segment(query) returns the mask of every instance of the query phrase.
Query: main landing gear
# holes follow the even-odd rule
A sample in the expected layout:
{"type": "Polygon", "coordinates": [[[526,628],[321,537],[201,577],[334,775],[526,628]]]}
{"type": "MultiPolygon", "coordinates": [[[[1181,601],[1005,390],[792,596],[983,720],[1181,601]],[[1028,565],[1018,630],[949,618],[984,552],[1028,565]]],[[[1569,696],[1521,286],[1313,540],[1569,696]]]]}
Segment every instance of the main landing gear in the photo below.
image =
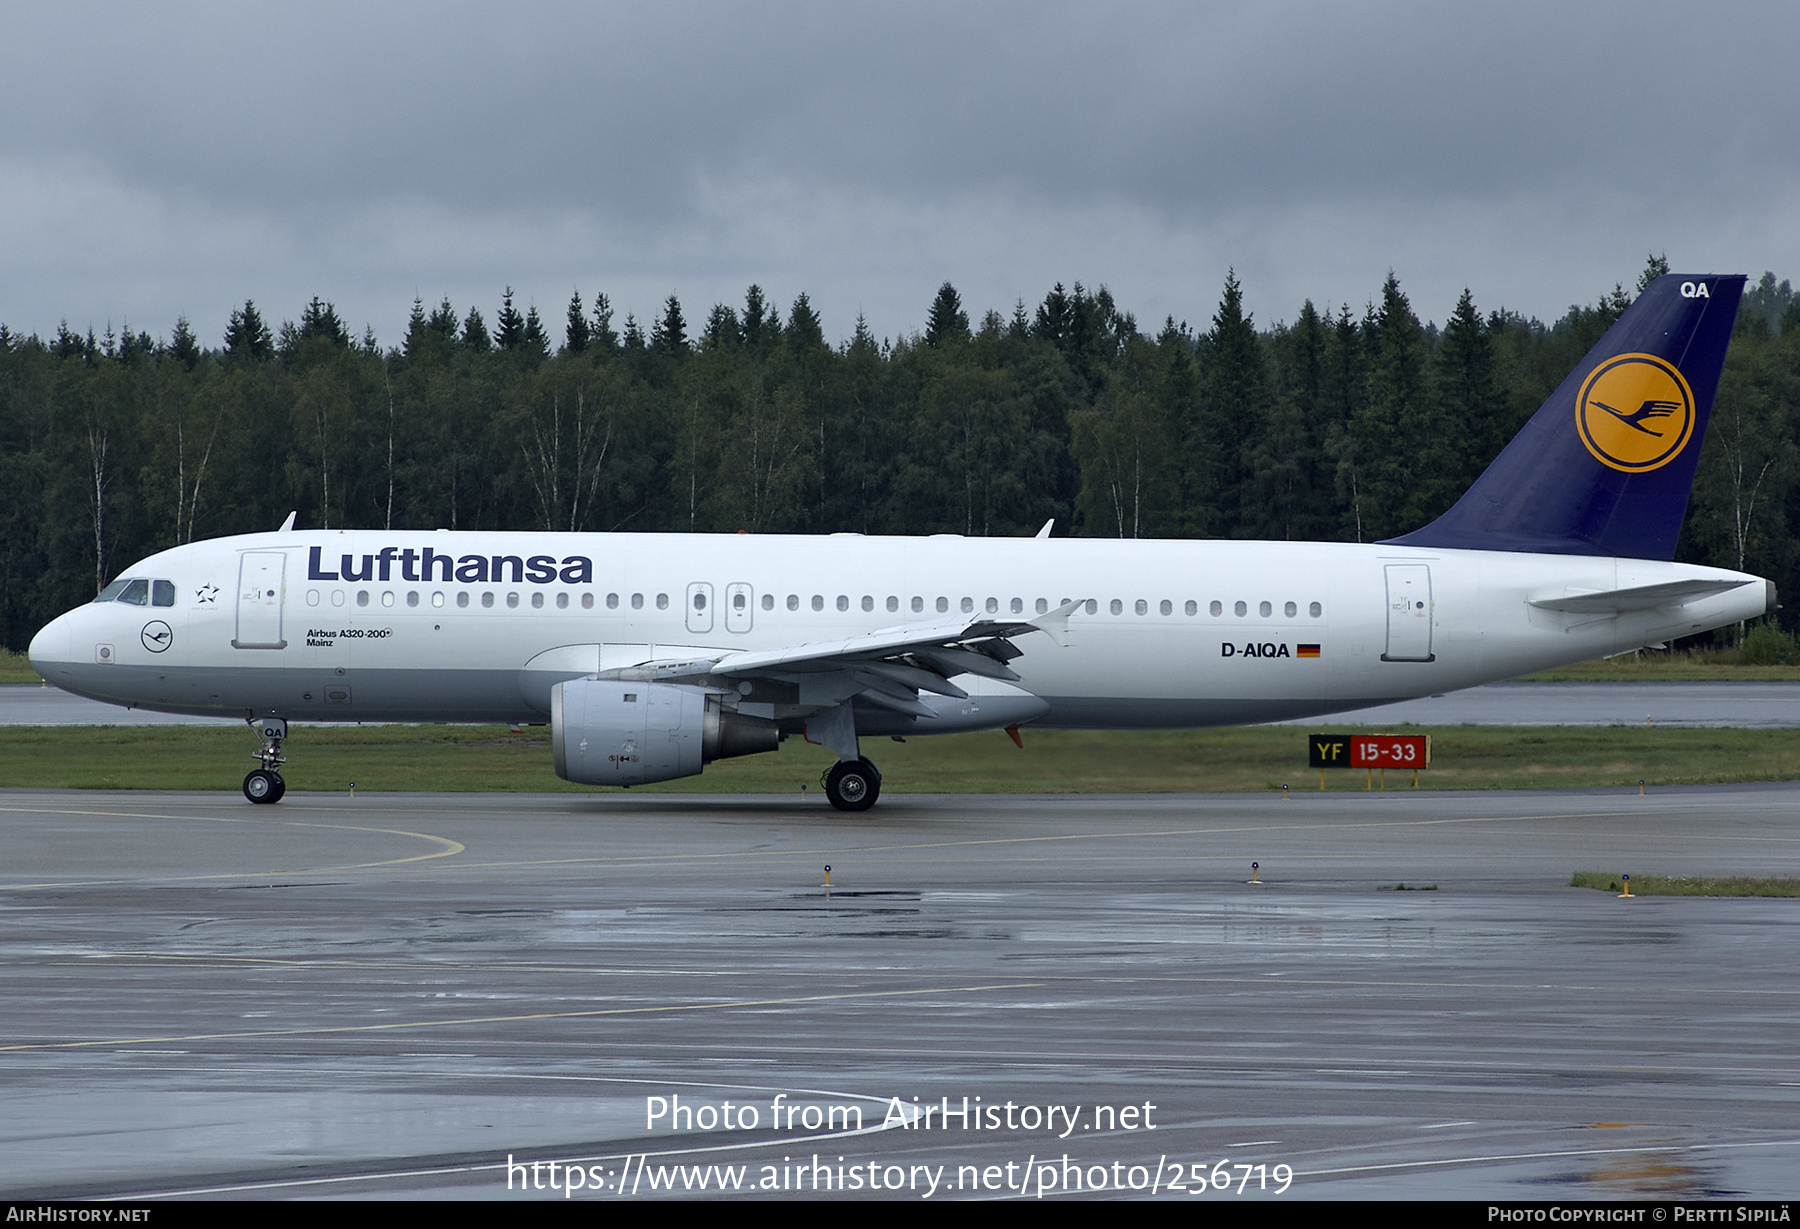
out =
{"type": "Polygon", "coordinates": [[[841,811],[866,811],[875,804],[880,792],[881,776],[875,765],[865,758],[839,760],[825,773],[822,782],[828,799],[833,807],[841,811]]]}
{"type": "Polygon", "coordinates": [[[244,778],[242,789],[246,798],[253,804],[272,804],[280,801],[285,793],[285,783],[277,768],[286,761],[281,749],[288,732],[287,720],[278,718],[250,719],[249,724],[261,742],[261,748],[252,755],[261,762],[261,767],[252,771],[244,778]]]}

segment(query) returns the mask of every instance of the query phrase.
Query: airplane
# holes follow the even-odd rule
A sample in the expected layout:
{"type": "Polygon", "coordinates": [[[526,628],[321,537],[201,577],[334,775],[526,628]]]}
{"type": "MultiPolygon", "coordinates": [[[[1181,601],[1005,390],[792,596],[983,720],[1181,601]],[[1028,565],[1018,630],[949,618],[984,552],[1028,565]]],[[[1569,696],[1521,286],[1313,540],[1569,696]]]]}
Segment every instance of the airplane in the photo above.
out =
{"type": "Polygon", "coordinates": [[[1672,562],[1744,277],[1666,275],[1651,283],[1455,505],[1423,529],[1372,544],[1073,538],[993,538],[317,530],[280,529],[180,546],[149,557],[35,636],[28,656],[44,679],[77,695],[164,712],[244,717],[260,741],[242,792],[254,804],[280,801],[289,721],[549,723],[554,772],[573,783],[628,786],[691,776],[715,760],[774,750],[785,737],[802,736],[837,753],[822,783],[834,808],[861,812],[877,801],[882,778],[859,739],[975,730],[1187,728],[1258,723],[1371,707],[1636,649],[1758,616],[1777,607],[1774,585],[1750,574],[1672,562]],[[1616,405],[1651,405],[1663,431],[1645,431],[1616,405]]]}

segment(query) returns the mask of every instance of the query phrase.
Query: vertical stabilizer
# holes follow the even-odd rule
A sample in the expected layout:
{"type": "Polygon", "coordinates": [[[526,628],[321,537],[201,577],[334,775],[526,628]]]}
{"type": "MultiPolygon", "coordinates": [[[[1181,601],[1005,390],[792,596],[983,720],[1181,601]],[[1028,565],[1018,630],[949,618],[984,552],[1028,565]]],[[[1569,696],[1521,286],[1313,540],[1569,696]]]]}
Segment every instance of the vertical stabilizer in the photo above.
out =
{"type": "Polygon", "coordinates": [[[1649,285],[1453,507],[1429,526],[1389,541],[1408,546],[1672,559],[1744,283],[1744,276],[1665,275],[1649,285]]]}

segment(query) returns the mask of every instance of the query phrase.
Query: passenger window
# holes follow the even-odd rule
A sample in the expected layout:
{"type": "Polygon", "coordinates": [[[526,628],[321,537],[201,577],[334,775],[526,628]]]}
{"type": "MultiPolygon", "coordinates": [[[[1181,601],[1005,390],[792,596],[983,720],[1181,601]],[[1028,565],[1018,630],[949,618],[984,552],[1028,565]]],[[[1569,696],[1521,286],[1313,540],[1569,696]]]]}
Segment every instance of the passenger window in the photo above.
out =
{"type": "Polygon", "coordinates": [[[409,591],[406,596],[406,603],[408,607],[418,607],[420,599],[417,591],[409,591]]]}
{"type": "Polygon", "coordinates": [[[815,611],[822,611],[824,607],[824,600],[822,595],[814,594],[811,599],[811,608],[815,611]]]}
{"type": "Polygon", "coordinates": [[[457,595],[457,606],[460,608],[467,608],[470,603],[470,597],[468,591],[460,591],[457,595]]]}
{"type": "Polygon", "coordinates": [[[1087,614],[1092,615],[1097,613],[1098,607],[1097,599],[1088,599],[1085,603],[1085,610],[1087,614]]]}
{"type": "Polygon", "coordinates": [[[849,610],[849,598],[845,595],[838,595],[836,602],[836,609],[841,612],[849,610]]]}
{"type": "Polygon", "coordinates": [[[985,609],[988,614],[997,613],[999,608],[999,604],[997,599],[993,597],[988,597],[985,603],[985,609]]]}
{"type": "Polygon", "coordinates": [[[1039,597],[1035,603],[1035,611],[1039,614],[1047,613],[1048,609],[1048,603],[1047,599],[1039,597]]]}
{"type": "Polygon", "coordinates": [[[940,596],[936,600],[936,611],[943,614],[949,610],[949,603],[947,597],[940,596]]]}
{"type": "Polygon", "coordinates": [[[384,591],[381,598],[381,604],[385,607],[392,607],[394,604],[394,595],[392,591],[384,591]]]}
{"type": "Polygon", "coordinates": [[[912,612],[919,613],[923,611],[924,605],[923,597],[915,596],[911,600],[910,607],[912,612]]]}
{"type": "Polygon", "coordinates": [[[345,602],[345,595],[343,590],[333,590],[331,593],[331,604],[335,607],[342,607],[345,602]]]}
{"type": "Polygon", "coordinates": [[[644,596],[640,593],[635,593],[631,595],[630,603],[631,608],[635,610],[644,608],[644,596]]]}
{"type": "Polygon", "coordinates": [[[1234,603],[1234,614],[1238,617],[1244,617],[1247,613],[1248,608],[1246,602],[1240,600],[1234,603]]]}
{"type": "Polygon", "coordinates": [[[153,584],[153,605],[159,607],[171,607],[175,605],[176,589],[174,583],[166,580],[155,580],[153,584]]]}
{"type": "Polygon", "coordinates": [[[764,593],[761,600],[762,608],[766,611],[773,611],[775,603],[773,594],[764,593]]]}
{"type": "Polygon", "coordinates": [[[1160,614],[1164,616],[1168,616],[1172,614],[1173,610],[1172,603],[1167,599],[1160,601],[1159,608],[1160,614]]]}
{"type": "Polygon", "coordinates": [[[1192,599],[1185,602],[1184,612],[1188,617],[1196,616],[1198,612],[1198,603],[1192,599]]]}
{"type": "Polygon", "coordinates": [[[609,593],[606,597],[605,604],[607,609],[617,609],[619,604],[619,597],[617,593],[609,593]]]}
{"type": "Polygon", "coordinates": [[[872,596],[868,595],[864,595],[861,599],[861,609],[865,612],[872,612],[874,608],[874,600],[872,596]]]}
{"type": "Polygon", "coordinates": [[[665,593],[659,593],[656,598],[656,608],[659,610],[666,610],[669,606],[669,596],[665,593]]]}
{"type": "Polygon", "coordinates": [[[1262,601],[1259,605],[1259,613],[1261,617],[1269,617],[1272,613],[1272,606],[1270,602],[1266,601],[1262,601]]]}
{"type": "Polygon", "coordinates": [[[531,606],[535,609],[542,609],[546,601],[542,592],[534,592],[531,596],[531,606]]]}
{"type": "Polygon", "coordinates": [[[1319,618],[1322,614],[1322,608],[1321,603],[1315,601],[1310,604],[1309,611],[1309,615],[1314,618],[1319,618]]]}
{"type": "Polygon", "coordinates": [[[795,594],[789,594],[786,600],[786,608],[790,611],[797,611],[799,608],[799,597],[795,594]]]}
{"type": "Polygon", "coordinates": [[[1123,610],[1123,602],[1119,599],[1112,599],[1109,604],[1110,613],[1116,616],[1122,614],[1123,610]]]}
{"type": "Polygon", "coordinates": [[[1217,617],[1221,616],[1223,611],[1222,603],[1217,600],[1212,600],[1209,607],[1209,612],[1212,616],[1217,617]]]}
{"type": "Polygon", "coordinates": [[[1023,599],[1015,597],[1010,600],[1010,612],[1016,614],[1023,613],[1023,599]]]}
{"type": "Polygon", "coordinates": [[[974,603],[972,598],[966,596],[961,599],[960,608],[963,613],[972,613],[974,608],[974,603]]]}
{"type": "Polygon", "coordinates": [[[1290,618],[1295,617],[1297,613],[1297,608],[1296,603],[1289,601],[1284,605],[1284,615],[1290,618]]]}
{"type": "Polygon", "coordinates": [[[1148,604],[1146,600],[1142,599],[1136,599],[1134,606],[1135,613],[1140,616],[1146,615],[1148,611],[1148,604]]]}
{"type": "Polygon", "coordinates": [[[519,604],[519,594],[516,592],[507,593],[506,602],[507,608],[517,608],[519,604]]]}
{"type": "Polygon", "coordinates": [[[442,608],[445,604],[445,595],[441,592],[434,592],[432,596],[432,603],[433,607],[442,608]]]}
{"type": "Polygon", "coordinates": [[[695,610],[704,610],[706,606],[706,594],[701,591],[696,591],[693,596],[693,604],[695,610]]]}
{"type": "Polygon", "coordinates": [[[356,604],[360,607],[366,607],[369,603],[370,596],[368,591],[363,590],[357,592],[356,604]]]}
{"type": "Polygon", "coordinates": [[[317,606],[320,601],[320,594],[318,590],[307,590],[306,599],[307,606],[317,606]]]}
{"type": "Polygon", "coordinates": [[[889,613],[897,612],[899,608],[899,600],[897,596],[889,595],[886,600],[886,608],[889,613]]]}
{"type": "Polygon", "coordinates": [[[481,599],[481,605],[485,608],[492,608],[495,602],[495,598],[493,592],[483,592],[481,599]]]}
{"type": "Polygon", "coordinates": [[[735,610],[741,612],[745,610],[748,604],[746,595],[742,592],[738,592],[733,595],[733,605],[735,610]]]}

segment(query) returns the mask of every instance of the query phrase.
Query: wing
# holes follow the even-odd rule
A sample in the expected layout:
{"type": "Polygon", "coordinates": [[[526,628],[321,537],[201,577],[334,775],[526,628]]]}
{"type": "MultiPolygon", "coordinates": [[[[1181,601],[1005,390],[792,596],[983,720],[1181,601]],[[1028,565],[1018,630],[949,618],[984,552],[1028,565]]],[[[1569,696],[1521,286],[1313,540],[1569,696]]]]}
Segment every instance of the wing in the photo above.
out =
{"type": "Polygon", "coordinates": [[[950,680],[963,674],[1012,683],[1020,677],[1007,663],[1024,654],[1013,640],[1037,631],[1062,642],[1069,617],[1083,602],[1075,600],[1032,620],[976,619],[902,625],[840,640],[806,643],[777,649],[723,653],[716,657],[654,661],[611,674],[655,681],[713,686],[754,698],[759,684],[782,684],[783,699],[800,710],[829,708],[852,698],[927,721],[938,712],[918,698],[921,691],[963,700],[969,693],[950,680]]]}

